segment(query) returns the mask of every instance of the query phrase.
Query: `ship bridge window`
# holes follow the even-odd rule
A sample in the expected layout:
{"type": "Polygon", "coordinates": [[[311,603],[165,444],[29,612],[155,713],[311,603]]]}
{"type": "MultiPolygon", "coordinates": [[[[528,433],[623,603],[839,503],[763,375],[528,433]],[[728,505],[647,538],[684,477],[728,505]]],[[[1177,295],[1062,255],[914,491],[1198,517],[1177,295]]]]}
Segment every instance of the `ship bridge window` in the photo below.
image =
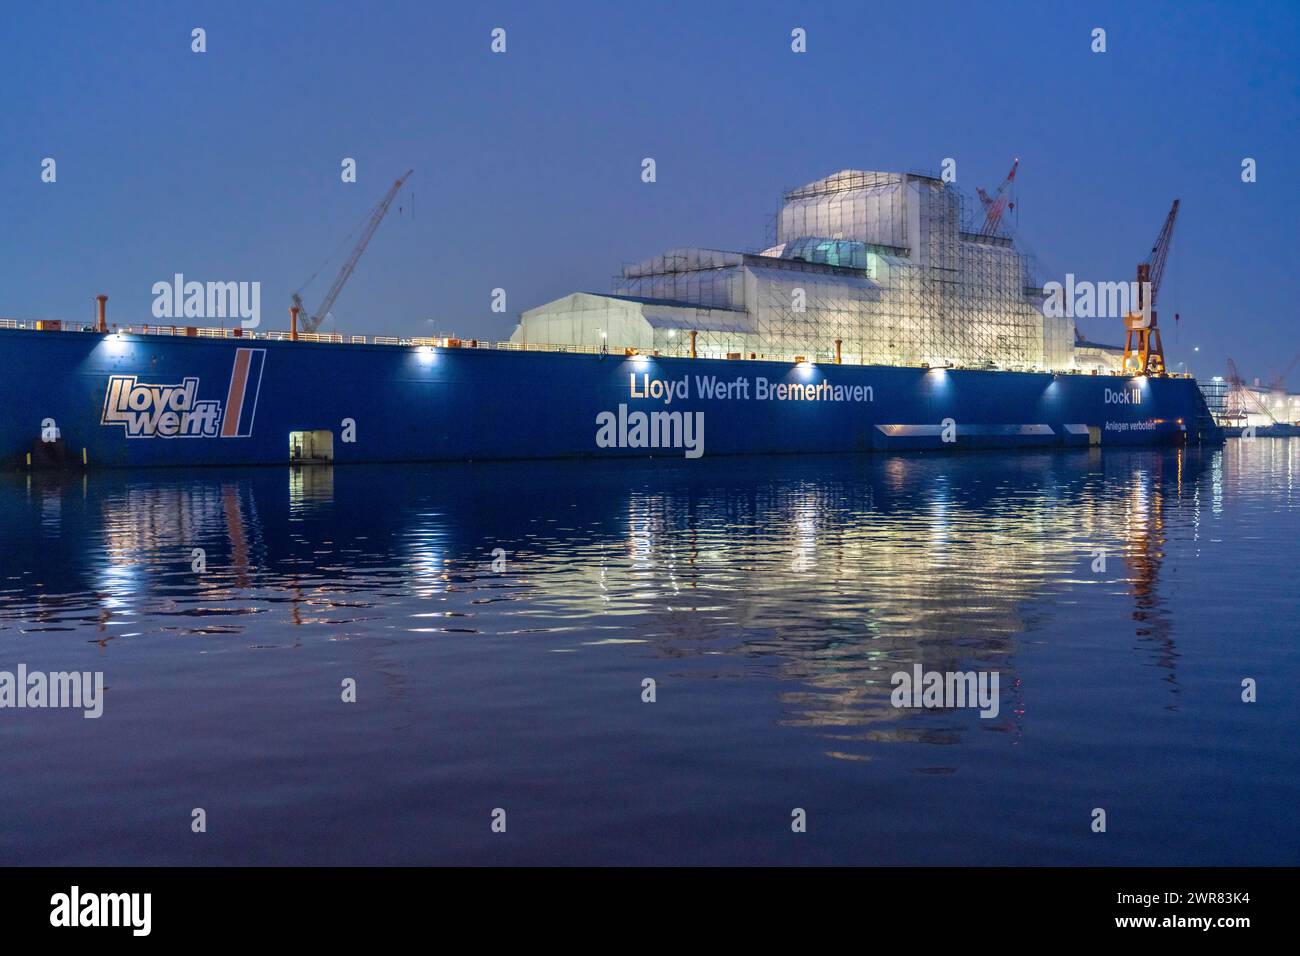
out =
{"type": "Polygon", "coordinates": [[[332,462],[334,458],[333,451],[333,433],[328,430],[316,430],[312,431],[293,431],[289,433],[290,462],[297,463],[332,462]]]}
{"type": "Polygon", "coordinates": [[[868,268],[868,249],[865,243],[857,241],[817,237],[800,237],[787,243],[781,254],[783,258],[792,259],[835,266],[841,266],[864,270],[868,268]]]}

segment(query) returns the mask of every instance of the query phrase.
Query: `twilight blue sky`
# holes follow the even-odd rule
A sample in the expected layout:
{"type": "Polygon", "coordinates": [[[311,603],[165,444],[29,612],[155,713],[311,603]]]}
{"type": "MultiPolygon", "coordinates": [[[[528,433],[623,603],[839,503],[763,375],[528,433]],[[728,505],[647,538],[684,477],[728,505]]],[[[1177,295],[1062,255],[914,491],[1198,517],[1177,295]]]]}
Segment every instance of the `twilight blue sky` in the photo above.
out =
{"type": "MultiPolygon", "coordinates": [[[[402,213],[386,220],[334,310],[341,332],[419,335],[442,331],[504,339],[521,310],[575,290],[605,291],[618,265],[679,245],[759,249],[782,190],[843,168],[936,170],[951,155],[963,190],[995,186],[1018,154],[1019,230],[1051,276],[1129,280],[1176,195],[1184,201],[1160,304],[1170,366],[1213,375],[1231,355],[1246,375],[1266,377],[1298,352],[1296,242],[1300,214],[1300,5],[1293,3],[830,3],[491,3],[379,2],[69,3],[6,3],[0,50],[0,316],[90,319],[94,293],[107,292],[113,322],[149,322],[152,284],[180,272],[198,280],[261,280],[264,328],[286,325],[288,297],[338,246],[398,173],[415,168],[402,213]],[[358,159],[359,183],[340,183],[342,157],[358,159]],[[506,27],[509,52],[492,56],[488,33],[506,27]],[[790,52],[790,29],[808,30],[808,54],[790,52]],[[509,313],[490,312],[490,289],[507,289],[509,313]],[[1108,53],[1090,53],[1090,30],[1107,29],[1108,53]],[[658,183],[639,181],[643,156],[657,159],[658,183]],[[192,27],[207,29],[208,53],[190,52],[192,27]],[[44,156],[58,160],[58,183],[39,181],[44,156]],[[1240,161],[1256,158],[1259,182],[1241,183],[1240,161]]],[[[1116,320],[1081,321],[1091,338],[1122,341],[1116,320]]],[[[304,292],[309,305],[320,301],[333,268],[304,292]]]]}

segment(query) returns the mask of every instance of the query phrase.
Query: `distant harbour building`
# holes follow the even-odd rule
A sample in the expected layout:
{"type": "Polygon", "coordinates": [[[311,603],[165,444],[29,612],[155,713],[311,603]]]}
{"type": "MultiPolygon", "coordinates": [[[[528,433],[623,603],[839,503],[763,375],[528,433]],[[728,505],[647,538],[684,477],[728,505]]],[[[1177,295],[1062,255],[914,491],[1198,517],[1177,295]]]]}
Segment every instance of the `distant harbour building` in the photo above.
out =
{"type": "Polygon", "coordinates": [[[1285,391],[1280,389],[1266,388],[1256,385],[1251,389],[1256,393],[1258,402],[1265,414],[1248,416],[1250,424],[1262,426],[1271,423],[1293,425],[1300,424],[1300,394],[1285,391]]]}
{"type": "Polygon", "coordinates": [[[963,227],[961,192],[935,177],[918,174],[846,170],[786,193],[776,221],[776,244],[756,254],[696,248],[675,249],[623,268],[610,294],[578,292],[524,312],[511,340],[515,344],[641,350],[670,355],[696,354],[700,357],[790,359],[868,364],[1112,371],[1120,367],[1122,348],[1086,343],[1077,336],[1073,317],[1044,315],[1044,291],[1032,279],[1027,259],[1008,235],[963,227]]]}
{"type": "Polygon", "coordinates": [[[1279,382],[1266,386],[1256,379],[1250,384],[1237,380],[1229,380],[1221,376],[1215,376],[1199,385],[1210,411],[1219,425],[1231,428],[1269,428],[1280,425],[1293,427],[1300,425],[1300,394],[1286,391],[1279,382]]]}

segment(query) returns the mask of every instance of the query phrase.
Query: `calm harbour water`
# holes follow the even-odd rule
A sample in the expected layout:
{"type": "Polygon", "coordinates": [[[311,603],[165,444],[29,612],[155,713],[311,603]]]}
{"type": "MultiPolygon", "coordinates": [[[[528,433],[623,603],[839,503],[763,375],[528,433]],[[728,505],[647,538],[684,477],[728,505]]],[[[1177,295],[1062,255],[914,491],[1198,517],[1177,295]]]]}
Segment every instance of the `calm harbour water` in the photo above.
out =
{"type": "Polygon", "coordinates": [[[1300,864],[1300,774],[1296,564],[1300,554],[1300,441],[1257,439],[1215,450],[478,464],[0,476],[0,669],[104,671],[107,690],[100,720],[65,710],[0,710],[0,864],[840,863],[871,864],[1300,864]],[[973,710],[898,710],[890,704],[890,675],[920,662],[928,670],[998,670],[1001,711],[991,720],[973,710]],[[1258,703],[1241,702],[1244,677],[1258,680],[1258,703]],[[791,832],[792,808],[807,811],[807,833],[791,832]],[[207,833],[191,833],[192,809],[206,810],[207,833]],[[1107,810],[1107,833],[1091,832],[1094,807],[1107,810]],[[343,679],[356,679],[357,703],[341,701],[343,679]],[[191,548],[205,549],[207,571],[191,570],[191,548]],[[493,809],[506,810],[506,833],[491,832],[493,809]],[[642,702],[644,678],[656,681],[656,702],[642,702]],[[1106,570],[1092,571],[1096,548],[1107,549],[1106,570]]]}

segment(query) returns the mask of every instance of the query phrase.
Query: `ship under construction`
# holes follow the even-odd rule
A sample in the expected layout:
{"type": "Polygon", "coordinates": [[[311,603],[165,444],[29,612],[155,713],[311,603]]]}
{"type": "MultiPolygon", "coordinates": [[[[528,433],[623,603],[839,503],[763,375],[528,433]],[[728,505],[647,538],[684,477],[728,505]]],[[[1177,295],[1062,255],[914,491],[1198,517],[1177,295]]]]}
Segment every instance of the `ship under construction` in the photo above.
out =
{"type": "Polygon", "coordinates": [[[288,331],[108,322],[104,296],[91,326],[3,321],[0,344],[7,415],[0,425],[0,461],[18,468],[60,463],[83,467],[454,460],[550,457],[711,455],[1215,442],[1222,437],[1193,378],[1167,372],[1155,304],[1178,208],[1176,199],[1150,253],[1136,268],[1138,300],[1123,318],[1124,347],[1085,342],[1072,319],[1044,309],[1045,292],[1003,221],[1008,197],[980,195],[983,216],[966,217],[962,193],[935,175],[846,170],[785,193],[775,223],[774,242],[756,253],[678,248],[623,268],[610,293],[577,292],[523,313],[510,341],[496,343],[453,337],[368,337],[318,331],[405,177],[370,212],[361,239],[315,313],[295,294],[288,331]]]}

